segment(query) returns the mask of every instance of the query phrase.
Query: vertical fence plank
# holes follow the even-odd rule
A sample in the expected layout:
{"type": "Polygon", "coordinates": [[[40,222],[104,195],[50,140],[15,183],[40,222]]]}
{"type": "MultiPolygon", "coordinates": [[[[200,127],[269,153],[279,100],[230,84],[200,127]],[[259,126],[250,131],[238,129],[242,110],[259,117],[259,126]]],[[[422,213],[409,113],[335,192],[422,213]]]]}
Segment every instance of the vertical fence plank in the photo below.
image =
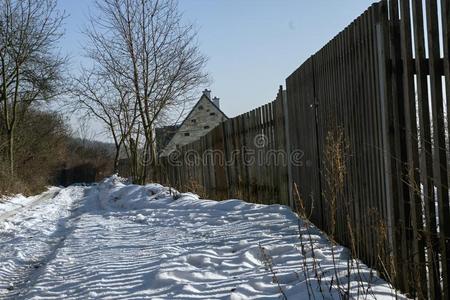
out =
{"type": "Polygon", "coordinates": [[[383,246],[383,254],[382,258],[384,266],[383,271],[384,275],[392,281],[396,279],[394,271],[395,261],[393,261],[393,249],[396,249],[396,244],[394,226],[395,215],[394,200],[398,194],[395,188],[394,172],[396,163],[393,154],[395,150],[395,132],[393,122],[394,121],[392,85],[393,82],[388,72],[390,69],[390,49],[388,9],[388,5],[387,0],[384,0],[379,3],[376,15],[377,28],[376,29],[376,44],[377,49],[378,77],[380,96],[379,106],[380,112],[381,141],[382,145],[380,150],[382,155],[382,170],[384,193],[384,201],[383,205],[384,209],[385,231],[385,242],[383,246]]]}
{"type": "MultiPolygon", "coordinates": [[[[263,167],[260,162],[258,156],[255,156],[256,166],[256,167],[258,171],[258,176],[255,177],[255,182],[257,193],[257,203],[263,203],[263,199],[265,195],[263,189],[262,191],[262,187],[264,183],[264,172],[263,167]]],[[[262,118],[263,108],[262,106],[257,108],[256,113],[256,123],[255,132],[253,136],[255,138],[263,133],[263,120],[262,118]]],[[[258,147],[255,142],[255,139],[251,142],[257,154],[258,148],[258,147]]]]}
{"type": "Polygon", "coordinates": [[[244,189],[243,184],[244,186],[242,167],[242,148],[241,143],[240,136],[239,132],[241,131],[240,122],[240,117],[238,117],[232,120],[234,120],[234,127],[233,138],[235,142],[234,143],[234,147],[237,151],[235,168],[236,172],[237,188],[237,192],[236,196],[239,197],[244,197],[244,189]]]}
{"type": "MultiPolygon", "coordinates": [[[[441,0],[441,11],[443,35],[443,48],[444,68],[446,97],[447,107],[447,133],[450,134],[450,0],[441,0]]],[[[450,159],[448,156],[447,158],[449,161],[450,159]]],[[[450,152],[450,149],[447,150],[450,152]]]]}
{"type": "MultiPolygon", "coordinates": [[[[443,30],[443,42],[444,60],[446,100],[447,108],[446,106],[447,118],[447,138],[450,144],[450,77],[450,0],[442,0],[441,3],[442,28],[443,30]]],[[[447,227],[446,230],[446,235],[447,243],[446,247],[447,255],[446,253],[447,259],[446,267],[447,275],[447,283],[443,285],[450,289],[449,277],[450,277],[449,250],[450,246],[449,244],[450,234],[447,227]]],[[[448,145],[447,154],[447,159],[446,170],[442,170],[442,174],[443,173],[447,172],[447,180],[446,184],[447,192],[447,203],[444,208],[448,207],[449,204],[448,193],[450,181],[450,145],[448,145]]],[[[446,213],[442,216],[444,217],[448,216],[448,208],[446,213]]]]}
{"type": "Polygon", "coordinates": [[[346,135],[348,139],[347,144],[347,155],[348,173],[349,197],[347,200],[347,204],[352,211],[348,226],[348,231],[352,230],[354,232],[349,232],[350,245],[353,255],[358,255],[359,246],[358,242],[361,230],[360,213],[358,197],[358,176],[356,176],[357,166],[354,159],[354,152],[356,148],[356,135],[355,130],[351,130],[351,128],[356,128],[355,109],[355,80],[356,76],[355,71],[355,52],[354,35],[355,21],[353,21],[345,32],[345,42],[347,46],[347,52],[345,56],[346,59],[344,63],[348,68],[346,77],[348,78],[348,85],[346,97],[347,101],[346,109],[347,108],[348,127],[346,135]]]}
{"type": "MultiPolygon", "coordinates": [[[[363,137],[363,152],[365,159],[363,160],[364,164],[365,176],[367,179],[367,196],[365,197],[368,223],[368,231],[375,232],[373,209],[373,205],[375,196],[375,181],[373,171],[373,164],[374,160],[372,138],[374,134],[372,126],[373,118],[370,108],[370,104],[373,91],[372,85],[373,81],[371,77],[370,68],[371,68],[370,61],[369,29],[370,23],[369,25],[368,11],[366,11],[362,18],[362,54],[364,66],[363,74],[364,84],[364,97],[360,100],[363,113],[363,128],[365,129],[363,137]]],[[[367,255],[370,265],[374,265],[375,248],[376,250],[375,239],[375,234],[368,235],[367,255]]]]}
{"type": "MultiPolygon", "coordinates": [[[[262,177],[261,175],[262,182],[260,186],[260,188],[262,192],[262,196],[263,204],[269,204],[267,200],[267,189],[268,179],[269,175],[267,171],[267,165],[265,165],[263,161],[264,147],[262,147],[258,146],[258,159],[259,159],[258,163],[260,167],[261,169],[262,167],[262,177]]],[[[267,130],[267,105],[263,105],[261,108],[261,136],[262,140],[260,142],[264,143],[265,142],[266,142],[268,137],[267,130]]]]}
{"type": "Polygon", "coordinates": [[[403,99],[405,122],[404,134],[406,141],[406,155],[407,159],[403,171],[405,175],[404,179],[405,189],[409,196],[409,201],[405,201],[405,224],[407,228],[407,241],[411,241],[412,247],[407,247],[411,250],[411,255],[412,261],[408,260],[409,274],[416,274],[416,276],[409,276],[408,282],[411,290],[415,287],[420,290],[424,288],[423,274],[425,274],[423,268],[423,245],[419,245],[419,231],[422,232],[422,226],[421,201],[415,188],[419,182],[419,166],[417,144],[417,131],[414,80],[411,33],[410,6],[409,0],[400,2],[401,6],[401,49],[403,72],[403,99]]]}
{"type": "Polygon", "coordinates": [[[450,278],[448,273],[450,268],[450,246],[447,241],[450,236],[450,223],[445,221],[449,219],[448,173],[447,175],[448,165],[446,155],[446,151],[444,125],[443,102],[442,84],[441,75],[438,68],[440,57],[439,37],[437,5],[437,0],[428,0],[426,3],[426,11],[427,21],[429,60],[431,99],[433,127],[434,155],[433,161],[434,165],[434,182],[439,210],[439,227],[440,245],[441,265],[442,271],[441,275],[443,283],[443,295],[444,299],[450,299],[449,288],[449,282],[450,278]]]}
{"type": "MultiPolygon", "coordinates": [[[[343,62],[343,35],[342,33],[337,36],[335,48],[335,52],[336,60],[335,64],[337,80],[336,83],[338,90],[337,96],[336,111],[338,115],[338,119],[336,121],[339,130],[342,130],[343,138],[342,142],[345,143],[345,129],[347,126],[347,120],[344,113],[345,93],[345,87],[343,82],[345,79],[345,66],[343,62]]],[[[344,204],[348,196],[346,192],[347,188],[346,179],[346,175],[344,170],[342,170],[342,174],[344,179],[342,185],[342,191],[339,193],[337,206],[339,215],[339,226],[338,228],[339,240],[346,244],[348,243],[346,225],[346,216],[348,213],[344,204]]],[[[345,161],[343,164],[345,165],[345,161]]]]}
{"type": "Polygon", "coordinates": [[[350,233],[350,228],[348,223],[354,224],[354,216],[353,209],[351,209],[350,202],[352,198],[351,174],[350,170],[349,157],[350,131],[350,118],[349,109],[351,101],[350,100],[350,96],[351,76],[349,71],[350,65],[348,61],[349,45],[348,34],[350,30],[348,26],[341,35],[340,44],[339,48],[340,62],[342,72],[340,75],[342,98],[340,105],[341,109],[341,119],[344,120],[343,133],[343,141],[344,145],[343,156],[345,168],[344,173],[344,191],[342,197],[341,204],[343,211],[342,222],[343,222],[342,226],[343,230],[342,235],[345,242],[350,248],[353,243],[350,233]]]}
{"type": "Polygon", "coordinates": [[[440,294],[439,281],[438,251],[434,240],[437,235],[436,226],[436,220],[434,200],[434,191],[432,179],[433,174],[432,155],[431,130],[427,79],[423,14],[422,0],[414,0],[412,5],[414,34],[416,81],[417,99],[418,101],[421,155],[420,156],[420,181],[423,189],[422,196],[425,206],[425,228],[424,233],[426,241],[428,276],[428,290],[431,298],[434,299],[440,294]]]}
{"type": "Polygon", "coordinates": [[[409,259],[408,253],[407,236],[407,231],[405,221],[407,213],[405,210],[405,198],[409,194],[404,190],[403,173],[403,163],[406,151],[405,146],[405,138],[403,130],[405,126],[403,107],[403,87],[401,47],[400,20],[398,1],[390,1],[390,32],[392,72],[393,84],[392,82],[393,104],[393,112],[395,137],[392,154],[395,164],[392,165],[392,169],[394,178],[394,189],[397,193],[394,202],[394,218],[395,222],[394,226],[394,230],[397,235],[395,239],[401,243],[393,248],[394,252],[396,276],[399,285],[402,290],[407,290],[409,282],[408,270],[408,266],[405,262],[409,259]]]}
{"type": "Polygon", "coordinates": [[[363,217],[364,213],[364,205],[361,201],[363,192],[362,191],[362,176],[359,175],[360,169],[360,142],[361,130],[356,130],[357,128],[360,129],[360,119],[361,115],[359,111],[359,103],[361,99],[361,90],[359,87],[361,78],[360,73],[359,49],[357,46],[359,42],[359,32],[358,28],[359,24],[359,20],[355,20],[351,25],[350,38],[352,44],[351,51],[351,73],[353,74],[351,82],[352,91],[351,100],[351,125],[355,130],[352,130],[352,142],[350,146],[350,162],[353,167],[354,189],[353,198],[352,200],[355,204],[355,211],[357,216],[355,221],[357,230],[355,234],[356,244],[356,253],[358,256],[362,255],[366,227],[364,223],[365,221],[363,217]]]}
{"type": "Polygon", "coordinates": [[[355,104],[357,108],[357,120],[358,142],[358,150],[355,157],[359,166],[358,171],[358,175],[360,179],[360,198],[362,213],[364,216],[361,220],[362,223],[363,237],[361,246],[362,254],[366,259],[369,258],[372,248],[372,238],[370,233],[372,232],[370,224],[371,222],[369,213],[371,192],[370,194],[370,177],[367,166],[367,145],[368,129],[365,123],[367,117],[366,113],[367,85],[367,78],[365,73],[366,63],[366,49],[364,29],[364,20],[366,13],[364,13],[357,21],[356,34],[356,38],[355,42],[357,46],[357,50],[356,54],[357,60],[356,71],[358,75],[357,87],[358,95],[355,104]]]}
{"type": "Polygon", "coordinates": [[[265,151],[264,162],[268,167],[269,180],[268,181],[268,192],[270,201],[269,203],[273,204],[277,203],[277,199],[275,199],[274,192],[275,187],[274,180],[274,176],[275,174],[274,169],[273,162],[272,158],[268,156],[268,153],[274,149],[273,125],[274,124],[273,115],[273,102],[270,102],[268,105],[267,115],[268,113],[268,122],[267,129],[268,137],[267,141],[268,143],[267,147],[264,147],[265,151]]]}
{"type": "Polygon", "coordinates": [[[370,63],[371,92],[370,103],[370,109],[373,121],[371,125],[373,134],[371,138],[370,147],[373,154],[374,160],[372,164],[372,175],[374,178],[374,197],[372,205],[374,219],[375,245],[373,252],[373,265],[382,271],[382,258],[384,254],[383,249],[383,245],[384,239],[382,230],[385,226],[383,204],[385,202],[384,193],[385,189],[382,169],[383,165],[382,152],[381,153],[382,145],[381,139],[382,133],[382,128],[380,114],[380,98],[378,59],[376,40],[377,21],[376,16],[379,4],[373,4],[370,8],[368,14],[368,35],[370,63]]]}
{"type": "Polygon", "coordinates": [[[322,200],[322,221],[323,225],[322,229],[331,232],[330,204],[328,198],[327,192],[329,191],[328,184],[324,175],[324,142],[326,138],[328,123],[330,120],[328,114],[328,110],[330,107],[328,99],[328,87],[332,87],[330,65],[330,46],[332,41],[331,41],[321,49],[321,56],[319,56],[319,60],[314,60],[314,68],[318,65],[323,67],[321,76],[323,77],[317,81],[322,81],[323,88],[314,89],[314,97],[316,108],[316,117],[315,122],[319,124],[316,140],[317,138],[317,156],[323,158],[317,161],[318,174],[321,182],[321,187],[318,191],[322,200]]]}

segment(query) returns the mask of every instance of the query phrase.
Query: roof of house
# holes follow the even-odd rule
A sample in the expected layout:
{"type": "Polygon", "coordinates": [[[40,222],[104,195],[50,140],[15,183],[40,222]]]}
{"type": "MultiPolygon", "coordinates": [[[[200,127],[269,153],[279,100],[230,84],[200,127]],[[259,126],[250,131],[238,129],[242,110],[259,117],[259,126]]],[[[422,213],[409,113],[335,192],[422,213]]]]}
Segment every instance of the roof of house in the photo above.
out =
{"type": "Polygon", "coordinates": [[[229,119],[225,113],[220,109],[220,107],[215,104],[207,95],[203,93],[199,100],[197,102],[193,107],[189,113],[183,121],[179,126],[178,129],[182,127],[185,122],[189,119],[192,114],[198,106],[204,97],[205,98],[228,120],[229,119]]]}
{"type": "Polygon", "coordinates": [[[165,126],[157,128],[156,129],[156,142],[158,151],[162,151],[168,144],[180,127],[180,125],[167,125],[169,126],[165,126]]]}
{"type": "Polygon", "coordinates": [[[212,105],[218,112],[220,117],[225,120],[228,120],[228,117],[226,115],[214,101],[212,101],[208,95],[204,92],[202,95],[184,119],[180,125],[177,125],[177,129],[175,133],[175,134],[172,135],[170,139],[167,143],[163,148],[161,152],[163,153],[167,151],[168,148],[172,141],[180,130],[181,129],[182,129],[187,120],[189,120],[194,112],[204,100],[208,101],[208,103],[212,105]]]}

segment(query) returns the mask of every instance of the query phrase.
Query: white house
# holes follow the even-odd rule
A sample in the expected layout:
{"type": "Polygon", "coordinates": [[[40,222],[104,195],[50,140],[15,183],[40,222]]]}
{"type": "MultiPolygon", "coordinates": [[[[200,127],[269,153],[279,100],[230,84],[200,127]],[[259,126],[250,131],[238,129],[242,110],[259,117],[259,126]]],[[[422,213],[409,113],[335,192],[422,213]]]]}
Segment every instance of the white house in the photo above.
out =
{"type": "Polygon", "coordinates": [[[211,99],[211,90],[205,90],[199,100],[194,106],[171,139],[161,152],[161,156],[167,156],[178,147],[188,144],[197,140],[201,137],[205,135],[228,118],[220,109],[220,102],[219,98],[215,97],[211,99]]]}

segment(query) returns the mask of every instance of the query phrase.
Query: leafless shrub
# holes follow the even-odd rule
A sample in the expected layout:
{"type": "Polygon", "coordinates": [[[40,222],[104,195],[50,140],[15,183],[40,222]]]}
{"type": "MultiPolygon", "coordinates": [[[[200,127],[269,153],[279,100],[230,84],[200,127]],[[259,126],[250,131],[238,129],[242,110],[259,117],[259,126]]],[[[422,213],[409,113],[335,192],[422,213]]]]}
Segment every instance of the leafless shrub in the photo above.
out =
{"type": "Polygon", "coordinates": [[[188,191],[196,194],[201,198],[206,198],[208,197],[207,192],[204,186],[194,179],[190,179],[183,187],[182,190],[188,191]]]}
{"type": "Polygon", "coordinates": [[[283,299],[287,300],[287,297],[282,288],[275,271],[274,268],[272,259],[270,255],[268,254],[266,249],[259,243],[260,259],[261,261],[264,265],[265,269],[271,273],[272,277],[272,282],[276,284],[277,284],[278,289],[283,298],[283,299]]]}

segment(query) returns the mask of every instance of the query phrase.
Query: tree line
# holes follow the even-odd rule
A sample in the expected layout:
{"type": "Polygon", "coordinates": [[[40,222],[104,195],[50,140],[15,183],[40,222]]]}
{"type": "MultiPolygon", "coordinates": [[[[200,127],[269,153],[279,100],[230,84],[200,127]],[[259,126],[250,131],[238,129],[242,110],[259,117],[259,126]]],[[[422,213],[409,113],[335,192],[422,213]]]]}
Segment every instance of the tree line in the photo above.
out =
{"type": "Polygon", "coordinates": [[[177,119],[189,103],[193,92],[209,79],[204,71],[206,59],[200,51],[196,40],[197,34],[193,26],[184,21],[175,1],[141,0],[93,0],[95,8],[83,32],[86,39],[84,50],[87,61],[78,72],[69,72],[71,61],[58,51],[63,35],[63,23],[68,14],[58,9],[57,0],[0,0],[0,182],[32,181],[32,176],[24,174],[25,170],[32,170],[31,165],[36,164],[38,169],[45,170],[42,182],[48,181],[56,167],[74,158],[72,133],[64,117],[48,107],[63,107],[65,112],[76,112],[83,117],[94,118],[105,128],[115,147],[110,159],[112,171],[117,171],[120,159],[127,159],[134,182],[143,183],[153,176],[158,164],[155,138],[155,129],[177,119]]]}

